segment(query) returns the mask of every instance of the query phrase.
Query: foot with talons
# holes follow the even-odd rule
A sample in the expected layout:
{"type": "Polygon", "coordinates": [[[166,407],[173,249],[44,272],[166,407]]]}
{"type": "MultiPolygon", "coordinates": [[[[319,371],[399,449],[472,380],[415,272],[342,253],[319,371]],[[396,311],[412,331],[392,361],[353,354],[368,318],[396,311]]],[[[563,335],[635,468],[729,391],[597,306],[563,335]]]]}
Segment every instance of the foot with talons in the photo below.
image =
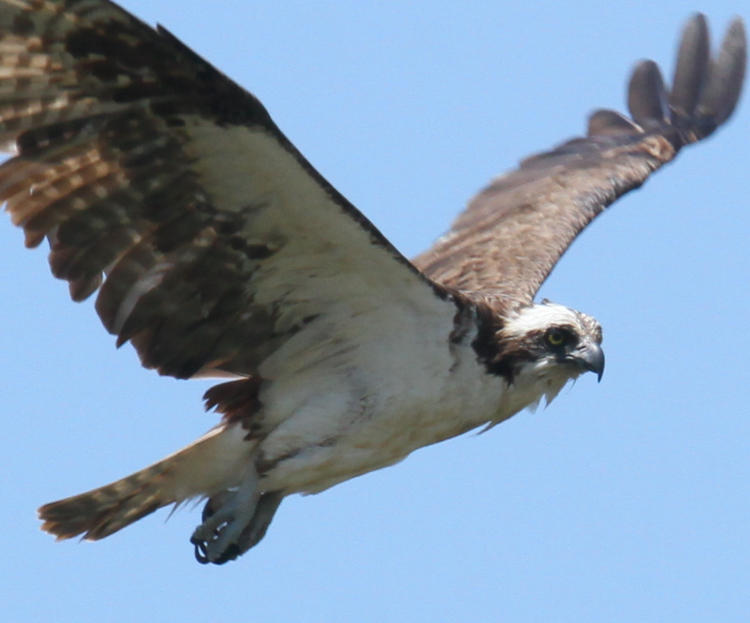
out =
{"type": "Polygon", "coordinates": [[[203,522],[192,535],[191,542],[195,547],[195,559],[202,564],[212,563],[221,564],[235,559],[254,546],[263,538],[274,515],[283,498],[283,494],[276,492],[265,493],[249,506],[245,506],[239,513],[236,503],[236,493],[228,491],[211,498],[205,505],[202,516],[203,522]]]}

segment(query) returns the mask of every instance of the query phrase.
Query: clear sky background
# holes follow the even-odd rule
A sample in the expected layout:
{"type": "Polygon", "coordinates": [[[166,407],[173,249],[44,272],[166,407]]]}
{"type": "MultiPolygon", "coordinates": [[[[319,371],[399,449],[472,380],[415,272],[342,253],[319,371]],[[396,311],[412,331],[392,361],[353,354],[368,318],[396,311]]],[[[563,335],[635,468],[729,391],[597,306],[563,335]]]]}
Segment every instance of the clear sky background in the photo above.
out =
{"type": "MultiPolygon", "coordinates": [[[[355,479],[317,496],[287,498],[262,544],[235,562],[221,567],[197,565],[187,538],[199,520],[199,509],[157,513],[101,543],[56,542],[39,530],[35,510],[40,504],[98,486],[137,470],[190,441],[217,421],[203,413],[200,398],[208,383],[175,381],[141,369],[130,346],[117,351],[88,304],[69,303],[66,285],[49,276],[44,250],[24,251],[21,232],[0,224],[0,370],[3,418],[0,521],[2,620],[27,622],[232,621],[447,621],[580,622],[746,621],[750,606],[749,415],[750,290],[749,93],[727,128],[681,157],[591,226],[565,256],[540,294],[595,315],[604,326],[607,369],[601,384],[588,374],[544,411],[522,413],[485,435],[470,434],[418,452],[395,467],[355,479]]],[[[684,2],[468,3],[446,2],[223,2],[128,0],[126,6],[149,23],[160,22],[259,97],[302,152],[407,255],[415,255],[437,237],[475,191],[524,156],[582,132],[587,114],[596,107],[623,108],[625,80],[635,60],[650,56],[671,72],[678,31],[695,6],[684,2]]],[[[750,18],[750,2],[705,1],[715,42],[735,12],[750,18]]]]}

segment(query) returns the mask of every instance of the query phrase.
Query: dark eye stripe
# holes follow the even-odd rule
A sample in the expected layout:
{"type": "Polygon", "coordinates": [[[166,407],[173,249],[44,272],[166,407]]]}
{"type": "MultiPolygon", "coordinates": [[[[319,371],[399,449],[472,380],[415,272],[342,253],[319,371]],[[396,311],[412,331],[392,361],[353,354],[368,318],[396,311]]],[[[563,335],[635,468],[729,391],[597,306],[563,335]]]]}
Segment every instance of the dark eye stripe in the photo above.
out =
{"type": "Polygon", "coordinates": [[[545,339],[546,343],[553,347],[559,347],[566,346],[577,343],[578,339],[577,333],[575,331],[572,327],[564,326],[560,326],[558,327],[552,327],[547,330],[545,334],[545,339]]]}

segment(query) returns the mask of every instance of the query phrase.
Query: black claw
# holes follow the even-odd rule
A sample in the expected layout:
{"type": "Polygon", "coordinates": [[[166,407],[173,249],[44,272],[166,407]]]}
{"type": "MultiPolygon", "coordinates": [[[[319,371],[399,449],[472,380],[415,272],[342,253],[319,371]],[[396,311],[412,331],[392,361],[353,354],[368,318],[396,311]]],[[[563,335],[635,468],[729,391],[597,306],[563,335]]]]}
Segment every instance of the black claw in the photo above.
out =
{"type": "Polygon", "coordinates": [[[231,544],[222,554],[217,560],[210,560],[207,554],[207,542],[190,539],[194,547],[194,554],[197,562],[204,565],[210,563],[220,565],[232,560],[234,560],[242,553],[236,544],[231,544]]]}
{"type": "MultiPolygon", "coordinates": [[[[283,498],[283,494],[279,492],[264,493],[260,499],[254,515],[239,537],[237,543],[229,544],[216,560],[210,560],[208,553],[209,544],[216,541],[229,523],[223,523],[214,530],[212,535],[208,540],[190,539],[195,548],[195,558],[201,564],[222,564],[236,559],[249,549],[255,546],[263,538],[274,515],[283,498]]],[[[222,505],[221,494],[212,497],[206,503],[202,512],[202,521],[205,522],[213,516],[222,505]]]]}
{"type": "Polygon", "coordinates": [[[195,541],[191,539],[191,541],[195,547],[194,554],[197,561],[201,564],[208,564],[210,561],[207,555],[207,550],[206,543],[202,541],[195,541]]]}

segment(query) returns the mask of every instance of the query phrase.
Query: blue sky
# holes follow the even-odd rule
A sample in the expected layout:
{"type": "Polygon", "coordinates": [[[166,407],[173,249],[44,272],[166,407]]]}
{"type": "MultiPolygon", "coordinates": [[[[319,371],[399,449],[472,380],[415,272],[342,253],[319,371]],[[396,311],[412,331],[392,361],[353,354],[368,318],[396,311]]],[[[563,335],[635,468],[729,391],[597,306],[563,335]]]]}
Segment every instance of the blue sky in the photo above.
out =
{"type": "MultiPolygon", "coordinates": [[[[117,351],[88,304],[69,303],[66,286],[49,275],[43,250],[24,251],[21,232],[2,223],[0,370],[4,415],[2,493],[4,619],[11,621],[326,621],[628,621],[742,621],[750,608],[748,356],[750,349],[750,216],[748,181],[750,110],[746,96],[728,126],[706,143],[693,148],[593,224],[567,253],[539,294],[593,314],[604,324],[607,370],[600,385],[588,374],[545,410],[521,414],[484,435],[471,434],[419,451],[395,467],[355,479],[320,495],[287,499],[262,544],[234,564],[207,568],[194,563],[188,538],[200,511],[160,512],[101,543],[55,542],[37,529],[36,506],[122,477],[180,447],[214,424],[215,416],[202,414],[200,397],[207,383],[174,381],[141,369],[130,346],[117,351]]],[[[695,7],[681,2],[473,3],[221,2],[130,0],[125,5],[149,23],[160,22],[256,95],[302,152],[408,256],[428,246],[475,191],[518,159],[581,132],[587,113],[598,106],[622,109],[626,77],[635,60],[650,56],[670,72],[678,30],[695,7]]],[[[737,11],[750,18],[750,4],[716,0],[705,4],[715,41],[737,11]]]]}

